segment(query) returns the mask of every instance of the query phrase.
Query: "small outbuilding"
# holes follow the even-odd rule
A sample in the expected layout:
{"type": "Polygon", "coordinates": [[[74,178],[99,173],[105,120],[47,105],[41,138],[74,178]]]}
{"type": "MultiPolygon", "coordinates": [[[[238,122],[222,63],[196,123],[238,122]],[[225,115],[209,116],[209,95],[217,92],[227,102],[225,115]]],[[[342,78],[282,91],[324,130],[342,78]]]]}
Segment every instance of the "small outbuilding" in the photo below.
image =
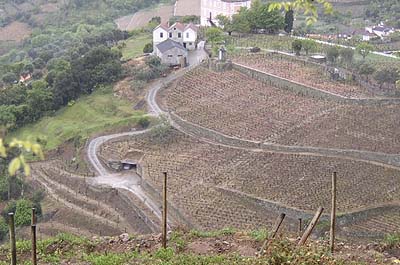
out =
{"type": "Polygon", "coordinates": [[[188,53],[187,49],[181,44],[171,39],[168,39],[156,45],[156,49],[155,51],[156,55],[160,58],[162,63],[171,66],[175,66],[179,65],[183,67],[187,65],[186,64],[188,53]]]}

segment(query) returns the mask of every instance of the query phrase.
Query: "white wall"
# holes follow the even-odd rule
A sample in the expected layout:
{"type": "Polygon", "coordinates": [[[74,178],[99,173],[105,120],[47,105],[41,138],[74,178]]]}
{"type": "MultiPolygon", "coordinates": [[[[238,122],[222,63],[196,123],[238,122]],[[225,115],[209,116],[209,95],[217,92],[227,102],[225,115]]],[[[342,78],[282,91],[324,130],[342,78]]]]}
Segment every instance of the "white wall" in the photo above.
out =
{"type": "Polygon", "coordinates": [[[157,29],[153,31],[153,42],[154,44],[158,43],[157,44],[162,42],[168,39],[168,32],[164,29],[160,27],[158,28],[157,29]],[[163,35],[163,37],[160,36],[160,33],[164,34],[163,35]]]}
{"type": "Polygon", "coordinates": [[[183,42],[196,42],[197,38],[197,32],[190,28],[186,29],[183,33],[183,42]]]}
{"type": "Polygon", "coordinates": [[[216,20],[216,16],[220,14],[224,15],[225,16],[232,17],[232,15],[236,14],[241,7],[245,7],[250,8],[251,6],[251,0],[244,0],[241,2],[224,2],[220,0],[201,0],[201,25],[204,26],[209,26],[208,20],[210,16],[210,12],[211,13],[211,17],[215,24],[216,20]]]}

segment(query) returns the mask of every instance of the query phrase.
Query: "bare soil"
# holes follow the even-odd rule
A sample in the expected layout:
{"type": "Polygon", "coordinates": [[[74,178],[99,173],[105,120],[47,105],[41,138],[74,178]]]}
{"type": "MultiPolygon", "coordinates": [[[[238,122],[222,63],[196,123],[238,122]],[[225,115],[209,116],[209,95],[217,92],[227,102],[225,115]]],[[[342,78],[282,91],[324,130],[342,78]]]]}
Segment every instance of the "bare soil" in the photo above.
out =
{"type": "Polygon", "coordinates": [[[0,41],[21,41],[27,37],[31,34],[31,29],[29,25],[25,23],[17,22],[17,21],[10,24],[5,27],[0,28],[0,41]]]}

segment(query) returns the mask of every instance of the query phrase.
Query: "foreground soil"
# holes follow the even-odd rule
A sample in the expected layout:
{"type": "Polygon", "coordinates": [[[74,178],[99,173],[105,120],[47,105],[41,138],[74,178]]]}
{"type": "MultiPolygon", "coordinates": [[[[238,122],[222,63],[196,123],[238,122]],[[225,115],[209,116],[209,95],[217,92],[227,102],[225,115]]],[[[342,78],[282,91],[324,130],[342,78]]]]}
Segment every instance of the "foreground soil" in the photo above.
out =
{"type": "MultiPolygon", "coordinates": [[[[310,241],[307,246],[297,248],[297,238],[279,237],[269,243],[265,254],[261,257],[257,255],[262,244],[268,233],[264,231],[239,232],[231,229],[224,229],[219,231],[209,232],[192,231],[188,232],[178,231],[168,233],[168,246],[165,250],[161,248],[161,235],[136,236],[125,234],[113,237],[94,237],[90,239],[63,234],[43,240],[38,243],[38,252],[39,264],[394,264],[399,263],[399,242],[389,244],[350,245],[342,243],[337,244],[336,251],[333,256],[329,253],[326,241],[310,241]]],[[[17,245],[18,263],[25,264],[30,260],[30,241],[19,241],[17,245]]],[[[9,264],[9,247],[5,245],[0,248],[0,264],[9,264]]]]}

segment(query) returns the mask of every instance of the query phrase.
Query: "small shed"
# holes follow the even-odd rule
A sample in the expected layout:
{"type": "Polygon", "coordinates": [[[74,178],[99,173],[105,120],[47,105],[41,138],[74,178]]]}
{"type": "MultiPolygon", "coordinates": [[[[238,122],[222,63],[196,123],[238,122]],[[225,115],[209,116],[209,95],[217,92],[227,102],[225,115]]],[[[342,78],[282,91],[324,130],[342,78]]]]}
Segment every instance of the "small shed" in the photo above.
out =
{"type": "Polygon", "coordinates": [[[174,66],[178,65],[182,66],[186,66],[187,60],[188,52],[184,47],[183,45],[178,42],[177,42],[173,40],[169,39],[165,41],[160,43],[161,44],[156,45],[156,55],[160,58],[162,63],[170,66],[174,66]]]}
{"type": "Polygon", "coordinates": [[[127,170],[136,169],[137,167],[138,162],[134,160],[128,159],[124,159],[126,160],[121,160],[121,164],[122,170],[127,170]]]}

